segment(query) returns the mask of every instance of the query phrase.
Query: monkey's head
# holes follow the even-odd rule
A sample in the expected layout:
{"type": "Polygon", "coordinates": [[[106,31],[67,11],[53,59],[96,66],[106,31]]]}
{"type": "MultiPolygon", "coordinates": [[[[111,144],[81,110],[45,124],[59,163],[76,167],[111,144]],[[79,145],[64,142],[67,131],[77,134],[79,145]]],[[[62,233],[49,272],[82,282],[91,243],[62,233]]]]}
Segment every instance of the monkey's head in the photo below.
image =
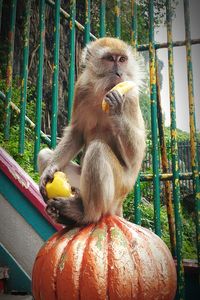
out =
{"type": "Polygon", "coordinates": [[[106,93],[117,84],[123,81],[130,80],[134,81],[138,88],[141,79],[139,65],[136,60],[131,46],[120,40],[116,38],[108,38],[108,37],[99,39],[88,44],[83,51],[82,56],[82,64],[84,75],[93,86],[97,93],[106,93]]]}

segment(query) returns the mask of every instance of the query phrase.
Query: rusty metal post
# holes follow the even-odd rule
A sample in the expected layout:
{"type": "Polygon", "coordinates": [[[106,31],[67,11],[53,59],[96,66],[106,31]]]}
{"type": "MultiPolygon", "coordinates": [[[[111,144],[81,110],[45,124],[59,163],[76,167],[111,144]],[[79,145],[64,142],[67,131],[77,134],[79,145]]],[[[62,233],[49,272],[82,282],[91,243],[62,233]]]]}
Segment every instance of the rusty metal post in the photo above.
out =
{"type": "Polygon", "coordinates": [[[196,124],[195,113],[194,93],[193,80],[193,67],[192,63],[191,44],[190,21],[189,4],[189,0],[184,0],[184,10],[185,26],[186,48],[187,70],[188,81],[189,101],[189,114],[190,132],[190,136],[191,158],[191,164],[193,177],[193,181],[195,197],[196,224],[197,249],[197,254],[199,266],[200,266],[200,186],[199,169],[198,165],[197,144],[196,124]]]}
{"type": "MultiPolygon", "coordinates": [[[[158,70],[158,60],[156,55],[156,74],[157,96],[157,107],[158,123],[160,142],[161,156],[161,160],[163,173],[167,173],[169,172],[169,168],[167,156],[166,142],[165,140],[164,129],[163,116],[161,103],[161,99],[160,82],[158,70]]],[[[171,249],[171,251],[174,258],[175,256],[176,243],[175,238],[175,227],[173,209],[172,198],[171,185],[170,181],[165,181],[164,184],[165,196],[165,200],[167,211],[169,230],[171,249]]]]}

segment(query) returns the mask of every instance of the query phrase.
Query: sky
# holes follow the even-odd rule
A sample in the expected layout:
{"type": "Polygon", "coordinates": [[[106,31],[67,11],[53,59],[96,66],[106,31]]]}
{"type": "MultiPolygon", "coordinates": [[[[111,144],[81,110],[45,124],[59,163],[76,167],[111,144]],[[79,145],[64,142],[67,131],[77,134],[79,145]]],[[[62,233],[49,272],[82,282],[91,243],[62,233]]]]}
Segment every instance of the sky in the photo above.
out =
{"type": "MultiPolygon", "coordinates": [[[[174,47],[174,64],[175,86],[176,112],[177,124],[177,128],[181,129],[185,131],[189,132],[189,118],[187,76],[186,53],[185,46],[183,47],[174,47]]],[[[192,59],[193,67],[194,89],[194,95],[196,115],[196,127],[199,132],[200,130],[200,44],[192,46],[192,59]]],[[[162,107],[165,114],[165,125],[170,126],[169,92],[168,67],[168,56],[167,49],[161,49],[157,52],[159,57],[164,63],[164,67],[162,71],[163,79],[163,86],[161,91],[162,107]]],[[[185,40],[184,11],[183,13],[183,0],[179,0],[179,3],[176,9],[176,16],[172,24],[173,41],[180,41],[185,40]]],[[[191,35],[191,38],[194,39],[200,38],[200,18],[199,14],[200,10],[200,0],[189,0],[190,6],[191,35]]],[[[156,42],[167,42],[167,33],[166,28],[164,25],[155,30],[155,38],[156,42]]]]}

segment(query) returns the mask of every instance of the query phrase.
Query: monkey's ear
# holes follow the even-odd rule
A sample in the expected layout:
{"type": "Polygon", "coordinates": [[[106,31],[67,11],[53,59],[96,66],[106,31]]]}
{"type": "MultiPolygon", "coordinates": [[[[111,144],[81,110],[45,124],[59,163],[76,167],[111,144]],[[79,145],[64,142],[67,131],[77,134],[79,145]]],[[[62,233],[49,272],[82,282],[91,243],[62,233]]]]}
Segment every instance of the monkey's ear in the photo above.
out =
{"type": "Polygon", "coordinates": [[[88,62],[91,55],[90,48],[91,50],[91,43],[90,43],[82,50],[81,63],[81,67],[83,70],[86,66],[88,62]]]}

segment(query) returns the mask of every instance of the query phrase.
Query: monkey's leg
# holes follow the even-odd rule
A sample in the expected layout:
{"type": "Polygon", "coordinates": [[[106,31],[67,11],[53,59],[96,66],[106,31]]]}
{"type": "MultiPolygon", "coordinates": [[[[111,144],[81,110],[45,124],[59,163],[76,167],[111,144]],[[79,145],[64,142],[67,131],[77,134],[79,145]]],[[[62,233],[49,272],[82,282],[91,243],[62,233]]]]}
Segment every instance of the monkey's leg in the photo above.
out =
{"type": "Polygon", "coordinates": [[[80,188],[82,199],[83,199],[84,213],[83,223],[97,222],[102,216],[110,212],[111,212],[111,208],[115,194],[115,183],[113,165],[112,167],[113,160],[112,153],[108,145],[105,144],[98,140],[91,143],[87,149],[83,163],[81,177],[80,188]]]}
{"type": "Polygon", "coordinates": [[[80,165],[79,165],[74,162],[70,161],[64,169],[63,172],[66,173],[67,176],[69,180],[70,185],[73,187],[80,189],[80,183],[81,169],[80,165]]]}
{"type": "Polygon", "coordinates": [[[37,160],[38,166],[38,171],[40,175],[42,174],[44,170],[47,166],[50,163],[53,152],[52,150],[48,148],[45,148],[41,150],[40,151],[38,155],[38,162],[37,160]]]}
{"type": "Polygon", "coordinates": [[[67,199],[63,198],[59,198],[51,199],[47,202],[46,212],[58,223],[66,225],[73,225],[73,226],[82,224],[83,216],[83,210],[84,212],[81,196],[80,198],[80,193],[76,193],[75,196],[67,198],[67,199]]]}
{"type": "MultiPolygon", "coordinates": [[[[69,180],[70,185],[76,188],[80,188],[80,181],[81,167],[77,164],[73,162],[69,162],[66,167],[62,170],[60,170],[58,171],[63,171],[67,176],[69,180]]],[[[40,176],[44,170],[50,163],[53,153],[53,152],[51,149],[47,148],[40,150],[38,157],[38,169],[40,176]]],[[[54,170],[53,169],[52,174],[49,174],[49,178],[53,177],[53,175],[56,170],[54,170]]]]}
{"type": "Polygon", "coordinates": [[[48,203],[47,212],[58,222],[64,224],[68,224],[74,220],[77,225],[80,225],[98,221],[102,216],[108,213],[112,213],[113,207],[115,210],[116,206],[113,200],[115,196],[115,183],[113,171],[113,166],[115,162],[115,158],[112,156],[110,148],[100,141],[94,141],[89,145],[84,158],[81,175],[80,190],[80,194],[75,195],[75,197],[66,199],[58,198],[53,199],[48,203]]]}

